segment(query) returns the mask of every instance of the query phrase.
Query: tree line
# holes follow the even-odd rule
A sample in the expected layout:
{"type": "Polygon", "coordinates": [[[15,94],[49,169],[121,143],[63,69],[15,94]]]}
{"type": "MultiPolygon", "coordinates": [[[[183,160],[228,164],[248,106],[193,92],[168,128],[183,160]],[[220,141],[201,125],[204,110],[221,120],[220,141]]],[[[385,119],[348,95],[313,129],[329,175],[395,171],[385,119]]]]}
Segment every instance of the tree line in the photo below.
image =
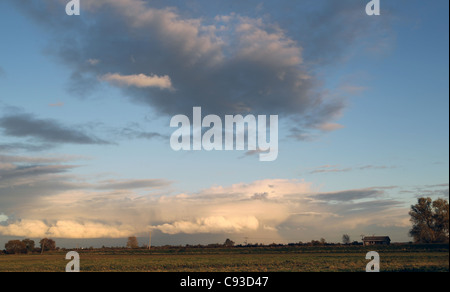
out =
{"type": "Polygon", "coordinates": [[[46,238],[39,240],[39,247],[36,247],[35,241],[30,239],[18,240],[10,240],[5,244],[5,248],[3,252],[6,254],[21,254],[38,253],[42,253],[48,251],[57,250],[56,243],[54,240],[46,238]]]}

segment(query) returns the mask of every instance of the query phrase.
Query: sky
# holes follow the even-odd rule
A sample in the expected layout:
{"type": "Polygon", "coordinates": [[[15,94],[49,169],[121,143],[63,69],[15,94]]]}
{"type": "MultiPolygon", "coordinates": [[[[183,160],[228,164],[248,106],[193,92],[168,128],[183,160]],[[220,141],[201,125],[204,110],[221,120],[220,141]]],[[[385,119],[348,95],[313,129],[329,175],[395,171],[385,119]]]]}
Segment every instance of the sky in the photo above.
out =
{"type": "Polygon", "coordinates": [[[60,247],[93,246],[124,246],[128,236],[138,236],[141,245],[147,244],[150,230],[153,245],[222,243],[228,237],[237,243],[277,243],[306,242],[323,238],[330,242],[340,242],[343,234],[349,234],[352,240],[360,240],[361,235],[389,235],[394,242],[410,241],[409,208],[422,196],[449,199],[449,2],[442,0],[432,2],[381,0],[381,15],[366,15],[367,1],[357,0],[207,1],[81,0],[80,15],[68,16],[65,11],[67,0],[7,0],[0,2],[0,214],[0,248],[9,239],[52,237],[60,247]],[[194,107],[201,107],[203,116],[215,115],[225,120],[226,115],[278,115],[278,159],[268,162],[259,160],[259,151],[173,151],[169,139],[176,129],[169,125],[173,116],[184,115],[192,120],[194,107]]]}

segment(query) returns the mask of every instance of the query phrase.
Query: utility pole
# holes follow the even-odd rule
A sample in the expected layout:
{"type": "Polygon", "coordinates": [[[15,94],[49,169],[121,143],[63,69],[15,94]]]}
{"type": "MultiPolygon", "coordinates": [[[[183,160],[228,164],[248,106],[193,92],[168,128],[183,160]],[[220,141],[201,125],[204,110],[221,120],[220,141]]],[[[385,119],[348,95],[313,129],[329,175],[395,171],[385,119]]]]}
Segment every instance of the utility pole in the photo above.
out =
{"type": "Polygon", "coordinates": [[[152,232],[150,229],[149,236],[149,241],[148,248],[150,251],[151,247],[151,238],[152,232]]]}

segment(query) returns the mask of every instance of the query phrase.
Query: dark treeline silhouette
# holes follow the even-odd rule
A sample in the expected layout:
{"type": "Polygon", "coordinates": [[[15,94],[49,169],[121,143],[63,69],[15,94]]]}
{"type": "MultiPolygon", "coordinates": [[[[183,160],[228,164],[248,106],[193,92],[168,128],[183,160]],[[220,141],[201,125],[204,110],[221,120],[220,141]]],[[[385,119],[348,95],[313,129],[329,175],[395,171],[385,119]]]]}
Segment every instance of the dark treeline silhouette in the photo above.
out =
{"type": "MultiPolygon", "coordinates": [[[[101,248],[87,247],[74,248],[70,249],[62,248],[57,247],[54,240],[45,238],[39,241],[39,246],[36,246],[35,242],[29,239],[19,240],[11,240],[6,243],[3,251],[0,250],[0,254],[41,254],[48,251],[59,251],[76,250],[83,251],[130,250],[148,250],[149,246],[138,246],[137,241],[135,237],[130,237],[124,246],[107,247],[103,245],[101,248]]],[[[332,243],[326,242],[323,238],[319,240],[313,240],[309,242],[300,242],[284,244],[278,243],[265,244],[261,243],[254,243],[240,244],[236,245],[234,241],[228,239],[222,244],[218,243],[204,244],[198,244],[194,245],[190,244],[182,245],[174,245],[152,246],[150,250],[156,251],[159,250],[186,249],[209,249],[232,248],[254,248],[263,247],[267,248],[282,247],[309,246],[331,246],[362,245],[362,243],[355,241],[351,243],[332,243]]]]}
{"type": "MultiPolygon", "coordinates": [[[[46,252],[56,252],[65,253],[69,251],[73,251],[104,254],[128,254],[165,253],[178,253],[191,252],[195,253],[212,252],[236,252],[240,253],[255,252],[287,251],[295,249],[314,250],[327,250],[355,249],[365,248],[362,242],[354,241],[350,243],[337,243],[325,242],[322,240],[313,240],[309,242],[299,242],[283,244],[279,243],[264,244],[262,243],[253,243],[233,245],[231,240],[221,244],[217,243],[209,244],[197,244],[153,246],[149,249],[148,246],[133,247],[121,246],[113,246],[109,247],[105,246],[98,248],[91,247],[87,248],[62,248],[56,247],[49,249],[45,245],[43,250],[42,245],[31,250],[27,250],[23,249],[23,245],[18,243],[23,241],[18,240],[8,241],[8,248],[0,252],[0,255],[4,254],[46,254],[46,252]],[[14,249],[15,244],[17,244],[18,249],[14,249]]],[[[448,249],[448,245],[443,246],[438,244],[419,244],[411,242],[405,242],[403,243],[394,243],[385,248],[406,250],[411,248],[428,250],[440,249],[448,249]]]]}
{"type": "Polygon", "coordinates": [[[0,251],[0,254],[24,254],[43,253],[49,251],[60,250],[56,247],[56,243],[53,239],[44,238],[39,241],[39,247],[36,247],[35,241],[30,239],[18,240],[12,240],[8,241],[5,245],[5,249],[2,251],[0,251]]]}

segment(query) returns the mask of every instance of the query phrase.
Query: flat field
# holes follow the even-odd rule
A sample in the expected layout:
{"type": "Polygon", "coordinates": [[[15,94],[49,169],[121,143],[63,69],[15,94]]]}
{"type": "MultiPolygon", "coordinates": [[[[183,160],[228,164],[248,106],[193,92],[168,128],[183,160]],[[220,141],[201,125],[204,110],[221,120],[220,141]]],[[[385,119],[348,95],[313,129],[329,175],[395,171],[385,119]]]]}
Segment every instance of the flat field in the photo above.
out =
{"type": "MultiPolygon", "coordinates": [[[[449,245],[392,245],[385,247],[340,246],[298,246],[207,248],[182,247],[178,248],[157,248],[150,251],[142,249],[133,250],[125,249],[111,249],[79,250],[81,271],[86,272],[364,272],[368,261],[365,257],[368,251],[377,251],[380,256],[380,272],[449,272],[449,245]]],[[[66,251],[59,251],[41,255],[36,254],[28,255],[0,255],[0,272],[64,272],[68,262],[65,258],[66,251]]]]}

